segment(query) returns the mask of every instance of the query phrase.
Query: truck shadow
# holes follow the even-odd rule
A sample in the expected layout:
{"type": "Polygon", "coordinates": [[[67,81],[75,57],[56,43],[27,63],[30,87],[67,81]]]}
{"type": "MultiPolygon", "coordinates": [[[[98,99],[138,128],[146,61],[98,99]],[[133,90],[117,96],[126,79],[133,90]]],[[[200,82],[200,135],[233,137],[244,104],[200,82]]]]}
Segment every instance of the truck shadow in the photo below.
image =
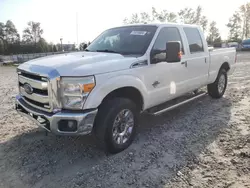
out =
{"type": "Polygon", "coordinates": [[[219,100],[213,100],[206,96],[200,99],[159,116],[155,117],[148,115],[142,115],[138,134],[133,145],[123,152],[116,155],[107,155],[97,147],[94,140],[91,136],[83,137],[62,137],[51,135],[45,136],[44,132],[39,129],[35,129],[29,132],[21,134],[6,142],[1,144],[1,158],[0,162],[3,185],[14,186],[17,181],[26,187],[93,187],[97,186],[106,187],[141,187],[145,186],[154,187],[163,187],[165,182],[173,178],[178,170],[186,166],[197,163],[199,154],[222,133],[224,129],[229,127],[229,123],[232,103],[228,98],[223,98],[219,100]]]}

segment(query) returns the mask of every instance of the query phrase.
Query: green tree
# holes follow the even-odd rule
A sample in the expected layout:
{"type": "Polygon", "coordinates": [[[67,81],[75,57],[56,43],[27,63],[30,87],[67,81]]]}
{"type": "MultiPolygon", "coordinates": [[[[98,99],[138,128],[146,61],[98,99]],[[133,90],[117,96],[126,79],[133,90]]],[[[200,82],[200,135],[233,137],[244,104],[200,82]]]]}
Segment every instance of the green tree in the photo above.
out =
{"type": "Polygon", "coordinates": [[[219,30],[216,26],[216,22],[214,21],[210,23],[208,34],[207,40],[208,44],[212,45],[216,43],[221,42],[221,37],[219,31],[219,30]]]}
{"type": "Polygon", "coordinates": [[[178,12],[179,18],[180,19],[182,23],[189,24],[195,24],[201,26],[201,29],[202,27],[203,31],[206,31],[208,22],[207,17],[203,15],[202,11],[202,7],[200,6],[198,6],[195,10],[191,8],[186,8],[182,9],[178,12]]]}
{"type": "Polygon", "coordinates": [[[1,49],[1,53],[5,54],[16,53],[18,52],[20,44],[19,45],[20,39],[20,37],[15,26],[12,21],[8,20],[5,24],[1,22],[0,23],[0,33],[1,49]]]}
{"type": "Polygon", "coordinates": [[[75,51],[76,50],[76,46],[77,45],[73,44],[71,50],[71,51],[75,51]]]}
{"type": "Polygon", "coordinates": [[[186,8],[182,9],[178,12],[179,18],[183,24],[184,23],[188,24],[192,24],[194,23],[195,13],[193,9],[189,8],[186,8]]]}
{"type": "Polygon", "coordinates": [[[20,41],[20,37],[15,26],[11,20],[8,20],[5,25],[4,28],[4,36],[6,43],[11,44],[15,43],[19,43],[20,41]]]}
{"type": "Polygon", "coordinates": [[[123,22],[126,24],[130,24],[141,23],[141,20],[138,14],[139,13],[135,13],[134,15],[133,13],[130,19],[126,18],[125,18],[123,22]]]}
{"type": "Polygon", "coordinates": [[[43,30],[42,30],[39,22],[30,21],[29,23],[28,21],[28,26],[23,32],[23,41],[26,43],[31,43],[35,45],[38,43],[41,38],[42,33],[43,35],[43,30]]]}
{"type": "Polygon", "coordinates": [[[242,21],[241,16],[239,12],[235,12],[231,18],[229,19],[229,23],[226,25],[229,29],[229,37],[228,37],[230,41],[233,41],[237,42],[241,41],[242,26],[240,25],[242,25],[242,21]]]}
{"type": "Polygon", "coordinates": [[[38,53],[43,52],[48,52],[49,50],[49,46],[45,39],[44,38],[40,38],[40,39],[37,44],[37,47],[36,52],[40,52],[38,53]]]}
{"type": "Polygon", "coordinates": [[[245,5],[240,6],[239,12],[240,10],[241,19],[243,23],[242,24],[242,39],[247,38],[249,38],[250,36],[250,3],[246,3],[245,5]]]}
{"type": "Polygon", "coordinates": [[[4,27],[5,27],[4,23],[0,22],[0,37],[3,41],[4,39],[4,27]]]}
{"type": "Polygon", "coordinates": [[[166,22],[172,22],[176,23],[177,21],[177,15],[175,13],[167,11],[168,10],[162,10],[161,12],[157,12],[155,8],[153,6],[152,8],[152,19],[153,21],[157,20],[155,21],[166,22]]]}
{"type": "Polygon", "coordinates": [[[48,46],[48,52],[53,52],[53,43],[49,43],[48,46]]]}
{"type": "Polygon", "coordinates": [[[57,50],[56,45],[53,45],[53,52],[57,52],[57,50]]]}
{"type": "Polygon", "coordinates": [[[125,18],[123,22],[126,24],[144,23],[147,23],[155,21],[164,22],[177,22],[177,16],[174,12],[170,12],[166,10],[163,10],[159,12],[153,7],[152,8],[151,14],[144,12],[131,14],[133,15],[129,18],[125,18]]]}
{"type": "Polygon", "coordinates": [[[4,54],[5,46],[5,45],[4,42],[5,44],[4,37],[4,23],[0,22],[0,54],[4,54]]]}
{"type": "MultiPolygon", "coordinates": [[[[140,14],[140,18],[143,22],[148,23],[152,21],[150,15],[149,14],[145,12],[141,12],[140,14]]],[[[135,20],[136,20],[136,19],[135,18],[135,20]]]]}
{"type": "Polygon", "coordinates": [[[0,40],[0,55],[4,54],[4,45],[3,40],[0,40]]]}

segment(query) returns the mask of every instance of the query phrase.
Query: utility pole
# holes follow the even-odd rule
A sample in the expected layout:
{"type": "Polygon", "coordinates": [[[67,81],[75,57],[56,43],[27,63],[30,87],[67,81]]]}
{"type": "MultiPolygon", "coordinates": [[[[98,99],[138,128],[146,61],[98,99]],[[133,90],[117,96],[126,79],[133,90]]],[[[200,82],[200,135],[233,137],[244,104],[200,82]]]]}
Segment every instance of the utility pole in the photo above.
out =
{"type": "Polygon", "coordinates": [[[62,42],[63,38],[60,38],[61,44],[61,51],[63,51],[63,47],[62,42]]]}
{"type": "Polygon", "coordinates": [[[76,12],[76,44],[78,47],[78,12],[76,12]]]}

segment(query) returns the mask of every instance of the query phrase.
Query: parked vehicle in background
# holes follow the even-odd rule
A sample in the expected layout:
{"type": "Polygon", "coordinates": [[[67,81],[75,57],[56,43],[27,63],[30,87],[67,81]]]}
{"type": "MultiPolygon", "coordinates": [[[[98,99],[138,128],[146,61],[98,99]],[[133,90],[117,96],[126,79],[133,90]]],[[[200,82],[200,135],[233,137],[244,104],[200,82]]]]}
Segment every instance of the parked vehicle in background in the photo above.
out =
{"type": "Polygon", "coordinates": [[[238,42],[228,42],[228,47],[233,47],[238,48],[239,44],[238,42]]]}
{"type": "Polygon", "coordinates": [[[143,24],[119,27],[110,29],[104,32],[99,36],[87,47],[85,52],[70,53],[35,59],[20,65],[17,69],[20,93],[16,98],[16,110],[26,116],[48,131],[61,135],[79,135],[94,134],[102,146],[111,153],[117,153],[127,148],[133,142],[138,124],[139,113],[146,112],[154,115],[158,115],[174,108],[203,96],[207,93],[214,98],[221,98],[226,90],[228,76],[234,69],[236,54],[235,48],[222,48],[217,50],[209,48],[200,27],[194,25],[172,24],[143,24]],[[207,92],[198,89],[207,85],[207,92]]]}
{"type": "Polygon", "coordinates": [[[0,65],[7,65],[12,63],[13,62],[9,60],[4,57],[6,56],[0,55],[0,65]]]}
{"type": "Polygon", "coordinates": [[[241,50],[241,45],[237,42],[229,42],[228,45],[228,47],[234,47],[237,51],[241,50]]]}
{"type": "Polygon", "coordinates": [[[243,40],[241,44],[241,50],[250,50],[250,39],[245,39],[247,40],[243,40]]]}

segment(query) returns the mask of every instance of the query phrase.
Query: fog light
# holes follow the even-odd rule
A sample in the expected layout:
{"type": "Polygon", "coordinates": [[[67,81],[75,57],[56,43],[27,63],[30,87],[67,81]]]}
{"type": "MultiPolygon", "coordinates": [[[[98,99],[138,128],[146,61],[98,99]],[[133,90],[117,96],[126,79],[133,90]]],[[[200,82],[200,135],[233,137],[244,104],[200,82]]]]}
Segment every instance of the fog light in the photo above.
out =
{"type": "Polygon", "coordinates": [[[75,120],[60,120],[58,123],[58,130],[64,132],[76,132],[77,130],[77,121],[75,120]]]}

